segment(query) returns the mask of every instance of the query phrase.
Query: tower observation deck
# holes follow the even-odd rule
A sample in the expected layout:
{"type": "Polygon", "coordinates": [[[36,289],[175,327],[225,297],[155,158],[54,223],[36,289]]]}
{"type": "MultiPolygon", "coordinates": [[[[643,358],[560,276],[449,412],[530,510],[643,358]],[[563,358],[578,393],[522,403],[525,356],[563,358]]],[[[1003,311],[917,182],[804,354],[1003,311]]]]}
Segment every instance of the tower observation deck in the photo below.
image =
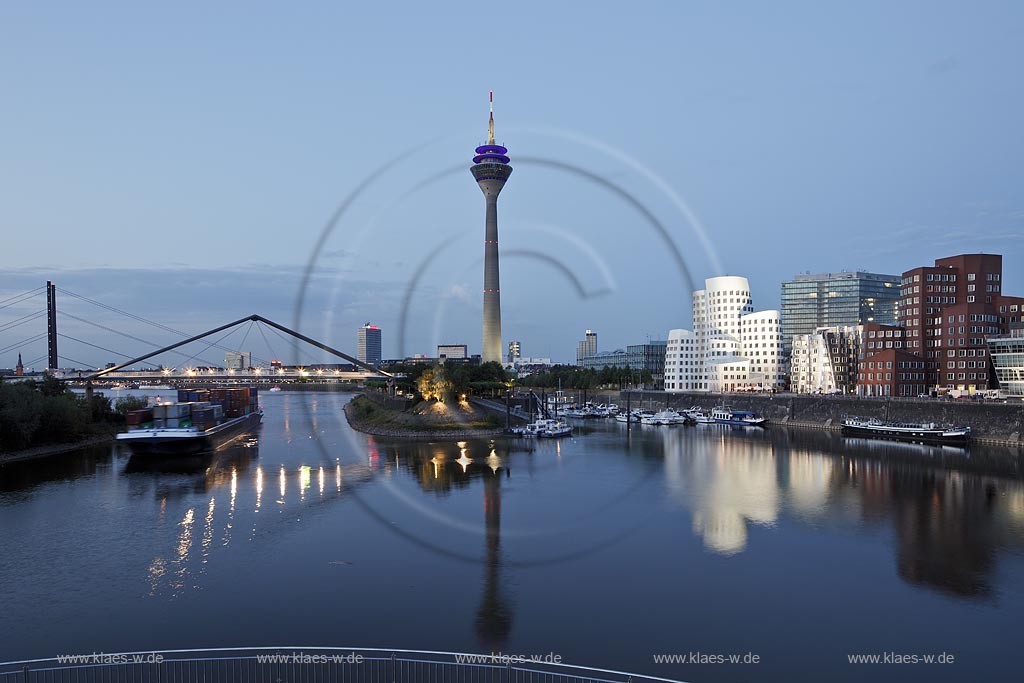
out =
{"type": "Polygon", "coordinates": [[[497,220],[497,198],[513,170],[505,147],[496,144],[494,135],[493,96],[492,91],[487,143],[476,148],[471,171],[485,197],[486,209],[486,220],[484,254],[483,323],[482,346],[482,362],[502,362],[502,346],[500,300],[498,235],[497,220]]]}

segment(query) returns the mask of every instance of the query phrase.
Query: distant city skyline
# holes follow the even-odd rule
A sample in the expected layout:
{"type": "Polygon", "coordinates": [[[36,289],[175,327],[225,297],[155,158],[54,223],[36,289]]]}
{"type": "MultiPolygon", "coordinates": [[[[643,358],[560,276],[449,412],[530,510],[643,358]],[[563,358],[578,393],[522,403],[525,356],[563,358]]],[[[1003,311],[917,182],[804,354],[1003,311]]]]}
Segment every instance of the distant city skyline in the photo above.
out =
{"type": "MultiPolygon", "coordinates": [[[[490,89],[501,95],[499,144],[515,145],[517,178],[502,197],[502,332],[522,343],[523,355],[572,363],[581,330],[599,330],[603,348],[622,348],[690,324],[689,283],[742,272],[758,295],[758,307],[779,308],[779,284],[801,272],[867,271],[890,274],[952,254],[986,252],[1005,256],[1005,290],[1024,293],[1024,201],[1020,196],[1024,94],[1013,86],[1024,52],[1024,5],[988,3],[984,11],[957,3],[868,3],[853,6],[661,4],[581,17],[572,7],[543,5],[543,23],[532,5],[444,11],[414,5],[398,13],[371,6],[342,8],[315,2],[296,12],[216,10],[167,16],[153,7],[66,7],[55,16],[38,6],[9,6],[0,11],[0,58],[29,67],[8,73],[0,122],[11,134],[5,149],[1,300],[51,280],[64,288],[191,333],[254,312],[296,323],[296,304],[315,243],[338,206],[369,179],[314,263],[300,321],[304,332],[354,352],[352,330],[368,319],[385,327],[384,357],[427,354],[449,339],[465,340],[480,354],[480,200],[465,178],[466,149],[485,141],[480,105],[490,89]],[[532,45],[513,60],[471,61],[457,48],[484,21],[532,45]],[[620,191],[655,216],[685,259],[684,274],[646,218],[620,191]],[[592,40],[613,30],[619,49],[594,52],[592,40]],[[423,51],[413,39],[428,34],[439,49],[423,51]],[[423,282],[410,299],[407,286],[422,267],[423,282]],[[590,169],[591,179],[557,164],[590,169]]],[[[34,320],[0,337],[1,368],[38,356],[34,320]]],[[[119,352],[136,353],[145,346],[65,318],[67,334],[119,352]]],[[[69,340],[61,353],[96,366],[123,358],[69,340]]],[[[160,333],[96,310],[95,320],[148,340],[160,333]]],[[[85,318],[89,307],[60,296],[60,309],[85,318]]],[[[36,309],[13,307],[0,311],[0,326],[36,309]]]]}

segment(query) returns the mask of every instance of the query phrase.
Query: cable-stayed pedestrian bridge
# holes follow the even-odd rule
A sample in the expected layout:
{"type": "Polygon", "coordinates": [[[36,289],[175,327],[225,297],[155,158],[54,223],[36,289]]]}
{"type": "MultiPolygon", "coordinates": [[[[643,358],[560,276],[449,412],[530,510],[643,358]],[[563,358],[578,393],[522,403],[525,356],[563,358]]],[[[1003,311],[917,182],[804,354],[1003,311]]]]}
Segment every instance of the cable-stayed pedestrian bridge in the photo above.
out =
{"type": "Polygon", "coordinates": [[[173,381],[177,384],[224,383],[325,383],[362,381],[371,378],[392,378],[390,373],[315,339],[258,314],[253,314],[194,335],[64,289],[48,281],[45,286],[0,301],[0,311],[9,311],[14,319],[0,323],[0,333],[14,334],[35,322],[45,320],[46,329],[15,342],[0,338],[0,352],[18,353],[18,373],[22,370],[22,350],[29,359],[23,366],[30,373],[45,360],[47,372],[59,378],[104,383],[161,383],[173,381]],[[82,348],[101,351],[107,356],[128,359],[102,367],[62,355],[70,343],[76,356],[82,348]],[[176,341],[162,344],[140,336],[140,323],[156,328],[162,337],[172,333],[176,341]],[[87,310],[72,309],[80,315],[61,309],[58,327],[57,292],[68,296],[87,310]],[[116,336],[127,339],[135,353],[108,347],[116,336]],[[46,292],[46,310],[33,311],[34,302],[46,292]],[[46,353],[33,358],[41,349],[45,339],[46,353]],[[78,330],[99,330],[87,336],[78,330]],[[103,314],[96,314],[91,307],[102,308],[103,314]],[[123,329],[126,320],[132,332],[123,329]],[[77,336],[67,334],[68,326],[77,336]]]}

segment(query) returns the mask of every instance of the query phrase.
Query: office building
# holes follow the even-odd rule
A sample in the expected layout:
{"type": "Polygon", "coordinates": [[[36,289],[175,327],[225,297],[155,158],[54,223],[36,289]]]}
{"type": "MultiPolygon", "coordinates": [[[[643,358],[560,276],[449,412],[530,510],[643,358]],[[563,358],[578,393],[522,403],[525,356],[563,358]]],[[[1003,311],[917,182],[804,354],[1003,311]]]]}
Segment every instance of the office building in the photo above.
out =
{"type": "Polygon", "coordinates": [[[597,334],[591,330],[586,330],[584,339],[577,343],[577,365],[583,366],[582,360],[587,357],[597,355],[597,334]]]}
{"type": "Polygon", "coordinates": [[[378,327],[367,322],[357,330],[357,358],[362,362],[375,366],[380,365],[382,358],[381,329],[378,327]]]}
{"type": "Polygon", "coordinates": [[[229,351],[225,353],[225,369],[230,370],[245,370],[252,367],[251,356],[251,352],[239,352],[229,351]]]}
{"type": "Polygon", "coordinates": [[[840,327],[820,327],[813,334],[797,335],[793,336],[790,363],[790,387],[794,393],[827,394],[849,394],[855,392],[862,331],[861,325],[840,327]]]}
{"type": "Polygon", "coordinates": [[[515,340],[508,342],[507,363],[509,365],[515,366],[517,362],[521,357],[521,345],[520,341],[515,340]]]}
{"type": "Polygon", "coordinates": [[[995,375],[999,385],[999,389],[1008,396],[1017,397],[1024,397],[1024,328],[1018,320],[1011,328],[1008,334],[992,337],[987,340],[995,375]]]}
{"type": "Polygon", "coordinates": [[[889,329],[875,330],[865,327],[864,348],[858,373],[858,392],[868,395],[914,396],[943,388],[971,392],[995,388],[996,380],[989,358],[988,338],[1007,333],[1024,308],[1024,298],[1005,296],[1002,292],[1002,256],[993,254],[964,254],[936,260],[933,266],[919,267],[903,272],[897,320],[901,333],[889,329]],[[885,338],[873,335],[885,332],[885,338]]]}
{"type": "Polygon", "coordinates": [[[764,391],[781,389],[784,385],[784,374],[782,370],[782,336],[779,312],[775,310],[755,312],[747,279],[743,277],[725,276],[706,279],[705,289],[692,292],[693,330],[671,329],[667,343],[664,373],[664,390],[672,392],[716,392],[753,390],[764,391]]]}
{"type": "Polygon", "coordinates": [[[437,356],[441,363],[448,360],[464,360],[468,358],[467,345],[463,344],[446,344],[437,346],[437,356]]]}
{"type": "Polygon", "coordinates": [[[857,272],[847,272],[797,275],[794,279],[782,283],[780,312],[784,355],[788,359],[792,346],[793,337],[797,335],[812,335],[821,327],[835,328],[857,326],[873,323],[891,325],[896,323],[896,311],[901,279],[898,275],[857,272]]]}

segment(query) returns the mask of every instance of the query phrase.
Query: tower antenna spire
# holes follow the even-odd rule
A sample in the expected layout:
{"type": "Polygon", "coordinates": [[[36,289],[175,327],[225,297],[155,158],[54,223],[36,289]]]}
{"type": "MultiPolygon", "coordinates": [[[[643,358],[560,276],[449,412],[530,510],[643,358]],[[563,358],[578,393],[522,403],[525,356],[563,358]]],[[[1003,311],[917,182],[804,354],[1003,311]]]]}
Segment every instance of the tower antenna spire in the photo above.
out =
{"type": "Polygon", "coordinates": [[[488,136],[487,145],[494,145],[495,143],[494,129],[493,108],[493,89],[490,93],[490,115],[488,127],[488,136]]]}

